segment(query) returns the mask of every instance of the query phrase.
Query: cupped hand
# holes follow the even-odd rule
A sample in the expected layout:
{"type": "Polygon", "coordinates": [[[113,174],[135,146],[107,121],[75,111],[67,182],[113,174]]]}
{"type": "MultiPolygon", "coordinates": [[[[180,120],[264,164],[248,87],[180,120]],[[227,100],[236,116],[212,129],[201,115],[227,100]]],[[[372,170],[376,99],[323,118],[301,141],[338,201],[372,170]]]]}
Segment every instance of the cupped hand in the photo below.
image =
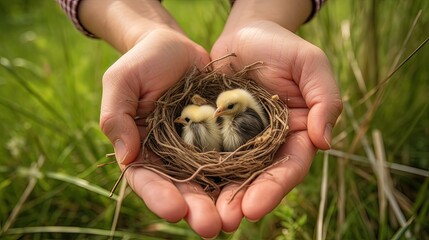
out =
{"type": "MultiPolygon", "coordinates": [[[[208,53],[201,47],[190,40],[180,32],[166,29],[157,29],[146,34],[127,52],[108,69],[103,77],[103,89],[100,121],[101,129],[110,140],[114,146],[116,157],[122,170],[130,163],[142,160],[141,147],[141,141],[145,136],[145,126],[136,123],[136,117],[145,119],[155,107],[154,102],[170,87],[174,84],[194,65],[201,68],[210,61],[208,53]]],[[[134,167],[127,170],[126,177],[129,184],[133,189],[144,201],[149,209],[159,216],[171,222],[175,222],[184,218],[197,233],[204,237],[213,237],[221,230],[221,222],[215,206],[210,197],[198,190],[198,186],[187,184],[176,184],[157,174],[143,168],[134,167]]]]}
{"type": "MultiPolygon", "coordinates": [[[[212,60],[234,52],[238,57],[230,59],[235,70],[239,70],[258,61],[264,62],[258,69],[251,72],[250,76],[256,80],[271,93],[279,95],[289,109],[289,134],[285,142],[279,149],[276,155],[278,159],[288,157],[287,161],[276,165],[258,177],[247,189],[242,191],[229,203],[232,193],[239,187],[232,185],[224,188],[219,197],[216,204],[220,216],[222,220],[223,230],[229,232],[237,229],[243,216],[250,220],[258,220],[271,211],[278,205],[284,196],[303,180],[311,165],[317,149],[330,149],[331,130],[342,110],[342,103],[337,85],[335,80],[327,57],[320,49],[306,41],[274,22],[260,20],[251,22],[229,31],[223,33],[213,47],[211,53],[212,60]]],[[[228,71],[229,67],[223,67],[220,71],[228,71]]]]}

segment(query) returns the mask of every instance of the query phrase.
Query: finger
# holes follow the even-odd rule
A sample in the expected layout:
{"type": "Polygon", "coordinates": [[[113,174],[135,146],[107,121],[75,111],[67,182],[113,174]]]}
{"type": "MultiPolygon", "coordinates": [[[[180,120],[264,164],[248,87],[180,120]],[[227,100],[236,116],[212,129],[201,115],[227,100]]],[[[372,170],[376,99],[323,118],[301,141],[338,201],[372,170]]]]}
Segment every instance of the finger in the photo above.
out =
{"type": "Polygon", "coordinates": [[[302,131],[307,130],[307,122],[309,110],[306,108],[299,108],[297,109],[289,109],[288,116],[288,121],[289,131],[291,132],[302,131]]]}
{"type": "Polygon", "coordinates": [[[258,220],[271,211],[279,204],[284,196],[303,180],[309,169],[316,151],[316,149],[310,140],[306,131],[300,131],[289,136],[285,144],[280,148],[276,154],[276,158],[282,159],[288,156],[288,160],[282,163],[279,163],[260,175],[248,188],[243,198],[242,205],[242,210],[245,217],[250,220],[258,220]]]}
{"type": "Polygon", "coordinates": [[[163,93],[167,89],[180,79],[193,64],[199,66],[209,61],[208,54],[199,46],[193,43],[181,34],[173,34],[169,31],[156,31],[147,35],[144,40],[136,45],[107,70],[103,78],[103,88],[100,124],[103,131],[114,145],[117,158],[120,163],[127,164],[133,161],[136,157],[140,149],[140,140],[137,127],[134,121],[134,117],[141,113],[144,117],[150,113],[154,106],[153,102],[157,100],[163,93]]]}
{"type": "Polygon", "coordinates": [[[307,107],[307,106],[304,99],[300,96],[294,97],[296,96],[291,96],[287,98],[286,105],[290,108],[303,108],[307,107]]]}
{"type": "Polygon", "coordinates": [[[138,67],[133,61],[135,53],[131,51],[122,57],[106,71],[103,77],[103,86],[100,117],[100,128],[112,143],[115,149],[115,155],[118,162],[122,164],[128,164],[136,159],[140,151],[140,134],[134,119],[137,115],[137,110],[139,105],[140,85],[140,79],[136,79],[135,75],[138,67]]]}
{"type": "Polygon", "coordinates": [[[299,58],[298,64],[302,66],[298,84],[299,85],[303,96],[310,110],[308,117],[308,133],[311,140],[315,146],[321,149],[329,149],[330,147],[332,129],[342,110],[342,103],[338,87],[333,74],[327,57],[319,48],[311,47],[302,52],[299,58]]]}
{"type": "MultiPolygon", "coordinates": [[[[159,217],[171,222],[176,222],[184,218],[188,211],[188,206],[181,194],[172,182],[149,170],[139,167],[132,167],[127,170],[126,175],[125,175],[130,186],[139,197],[142,198],[148,208],[159,217]]],[[[121,165],[121,168],[124,169],[125,165],[121,165]]]]}
{"type": "Polygon", "coordinates": [[[222,231],[229,233],[233,232],[237,230],[240,224],[243,217],[243,214],[241,209],[241,205],[242,199],[244,195],[244,190],[242,190],[235,195],[233,199],[232,198],[235,193],[238,189],[239,185],[235,184],[231,184],[224,187],[218,198],[216,202],[216,207],[221,219],[222,223],[222,231]]]}
{"type": "Polygon", "coordinates": [[[135,123],[134,118],[136,114],[137,104],[138,97],[133,89],[135,87],[139,87],[132,81],[128,82],[124,79],[128,77],[126,73],[125,76],[118,74],[118,71],[113,70],[110,68],[103,77],[103,89],[100,118],[100,126],[105,135],[108,137],[114,146],[115,150],[115,155],[118,161],[119,162],[125,164],[129,163],[136,158],[140,150],[140,139],[139,132],[135,123]]]}
{"type": "Polygon", "coordinates": [[[202,190],[200,186],[194,184],[186,183],[178,183],[177,187],[182,194],[185,201],[188,206],[188,211],[185,219],[194,231],[202,237],[207,238],[212,238],[216,237],[219,233],[222,227],[222,223],[214,203],[212,199],[202,190]]]}
{"type": "Polygon", "coordinates": [[[256,78],[261,85],[268,91],[273,94],[277,94],[284,103],[290,108],[303,108],[308,107],[296,82],[292,80],[283,77],[279,77],[270,72],[271,68],[266,68],[254,73],[257,73],[256,78]]]}

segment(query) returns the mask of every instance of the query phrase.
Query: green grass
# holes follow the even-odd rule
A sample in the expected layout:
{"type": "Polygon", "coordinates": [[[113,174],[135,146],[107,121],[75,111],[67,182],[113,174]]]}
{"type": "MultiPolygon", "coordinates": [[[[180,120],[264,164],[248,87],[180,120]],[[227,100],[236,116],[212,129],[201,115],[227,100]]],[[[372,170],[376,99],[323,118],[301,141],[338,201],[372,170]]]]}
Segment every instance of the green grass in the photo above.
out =
{"type": "MultiPolygon", "coordinates": [[[[244,222],[235,234],[223,234],[219,238],[232,239],[310,239],[406,239],[429,239],[429,233],[429,114],[429,69],[427,65],[429,46],[424,46],[412,57],[374,94],[368,95],[378,85],[429,36],[429,2],[424,0],[408,1],[348,1],[330,0],[316,18],[302,28],[299,34],[325,51],[330,59],[343,95],[345,109],[335,129],[333,151],[318,154],[310,171],[304,182],[291,192],[276,210],[257,223],[244,222]],[[349,38],[344,33],[348,25],[350,33],[349,38]],[[379,161],[389,167],[379,168],[379,161]]],[[[0,228],[7,231],[0,233],[0,238],[9,239],[84,238],[107,239],[114,225],[113,238],[184,239],[199,239],[185,223],[169,224],[159,219],[146,208],[143,202],[127,189],[118,189],[112,199],[107,196],[119,174],[117,166],[112,164],[98,169],[97,165],[109,161],[104,155],[112,151],[111,145],[98,128],[98,122],[101,92],[101,78],[104,72],[120,55],[103,42],[86,38],[74,29],[53,1],[19,1],[0,1],[0,122],[0,228]]],[[[209,49],[221,31],[228,12],[228,4],[211,1],[166,1],[165,4],[192,39],[209,49]]]]}

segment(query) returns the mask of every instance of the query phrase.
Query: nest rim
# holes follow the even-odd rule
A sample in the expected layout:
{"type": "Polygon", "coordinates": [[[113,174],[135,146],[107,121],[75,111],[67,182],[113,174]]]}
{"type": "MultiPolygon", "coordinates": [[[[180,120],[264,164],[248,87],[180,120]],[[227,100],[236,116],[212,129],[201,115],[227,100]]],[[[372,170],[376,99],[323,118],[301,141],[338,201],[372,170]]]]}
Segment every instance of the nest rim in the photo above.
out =
{"type": "MultiPolygon", "coordinates": [[[[247,77],[249,71],[255,70],[255,68],[246,68],[239,72],[229,75],[212,70],[202,71],[194,66],[184,77],[165,93],[155,104],[155,109],[147,119],[147,125],[148,133],[146,138],[143,142],[143,151],[147,153],[148,149],[161,158],[162,164],[146,162],[142,165],[167,177],[176,182],[194,182],[202,186],[204,190],[214,196],[219,192],[222,187],[230,183],[236,183],[242,186],[249,183],[258,175],[279,161],[273,158],[278,149],[284,142],[288,133],[288,109],[283,101],[276,95],[272,95],[255,81],[247,77]],[[208,100],[209,104],[214,105],[217,95],[224,90],[242,88],[248,90],[257,100],[261,102],[269,120],[268,126],[259,134],[241,146],[235,152],[219,152],[215,151],[199,152],[197,148],[184,142],[181,137],[174,120],[179,115],[183,107],[191,103],[191,98],[195,93],[208,100]]],[[[283,156],[284,160],[288,156],[283,156]]]]}

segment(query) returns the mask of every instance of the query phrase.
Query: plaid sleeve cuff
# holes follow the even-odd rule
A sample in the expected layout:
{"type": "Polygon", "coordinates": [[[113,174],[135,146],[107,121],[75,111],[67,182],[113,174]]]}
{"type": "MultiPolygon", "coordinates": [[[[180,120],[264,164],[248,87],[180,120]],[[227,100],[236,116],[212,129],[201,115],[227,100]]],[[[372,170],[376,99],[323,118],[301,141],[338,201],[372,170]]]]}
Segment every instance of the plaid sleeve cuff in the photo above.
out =
{"type": "Polygon", "coordinates": [[[316,14],[321,8],[322,6],[327,0],[312,0],[312,11],[310,15],[306,21],[307,22],[309,22],[316,14]]]}
{"type": "Polygon", "coordinates": [[[73,23],[76,28],[85,35],[89,37],[96,38],[98,38],[96,36],[84,28],[84,27],[81,23],[78,18],[78,8],[81,1],[82,0],[57,0],[58,3],[66,14],[70,19],[73,23]]]}
{"type": "MultiPolygon", "coordinates": [[[[57,1],[63,10],[66,14],[71,20],[76,28],[85,35],[89,37],[96,38],[98,38],[96,36],[84,28],[84,27],[81,23],[78,18],[78,9],[79,5],[82,0],[57,0],[57,1]]],[[[312,11],[309,17],[306,22],[310,21],[314,16],[320,9],[323,4],[326,0],[312,0],[312,7],[313,5],[312,11]]],[[[230,0],[232,6],[234,4],[235,0],[230,0]]]]}

